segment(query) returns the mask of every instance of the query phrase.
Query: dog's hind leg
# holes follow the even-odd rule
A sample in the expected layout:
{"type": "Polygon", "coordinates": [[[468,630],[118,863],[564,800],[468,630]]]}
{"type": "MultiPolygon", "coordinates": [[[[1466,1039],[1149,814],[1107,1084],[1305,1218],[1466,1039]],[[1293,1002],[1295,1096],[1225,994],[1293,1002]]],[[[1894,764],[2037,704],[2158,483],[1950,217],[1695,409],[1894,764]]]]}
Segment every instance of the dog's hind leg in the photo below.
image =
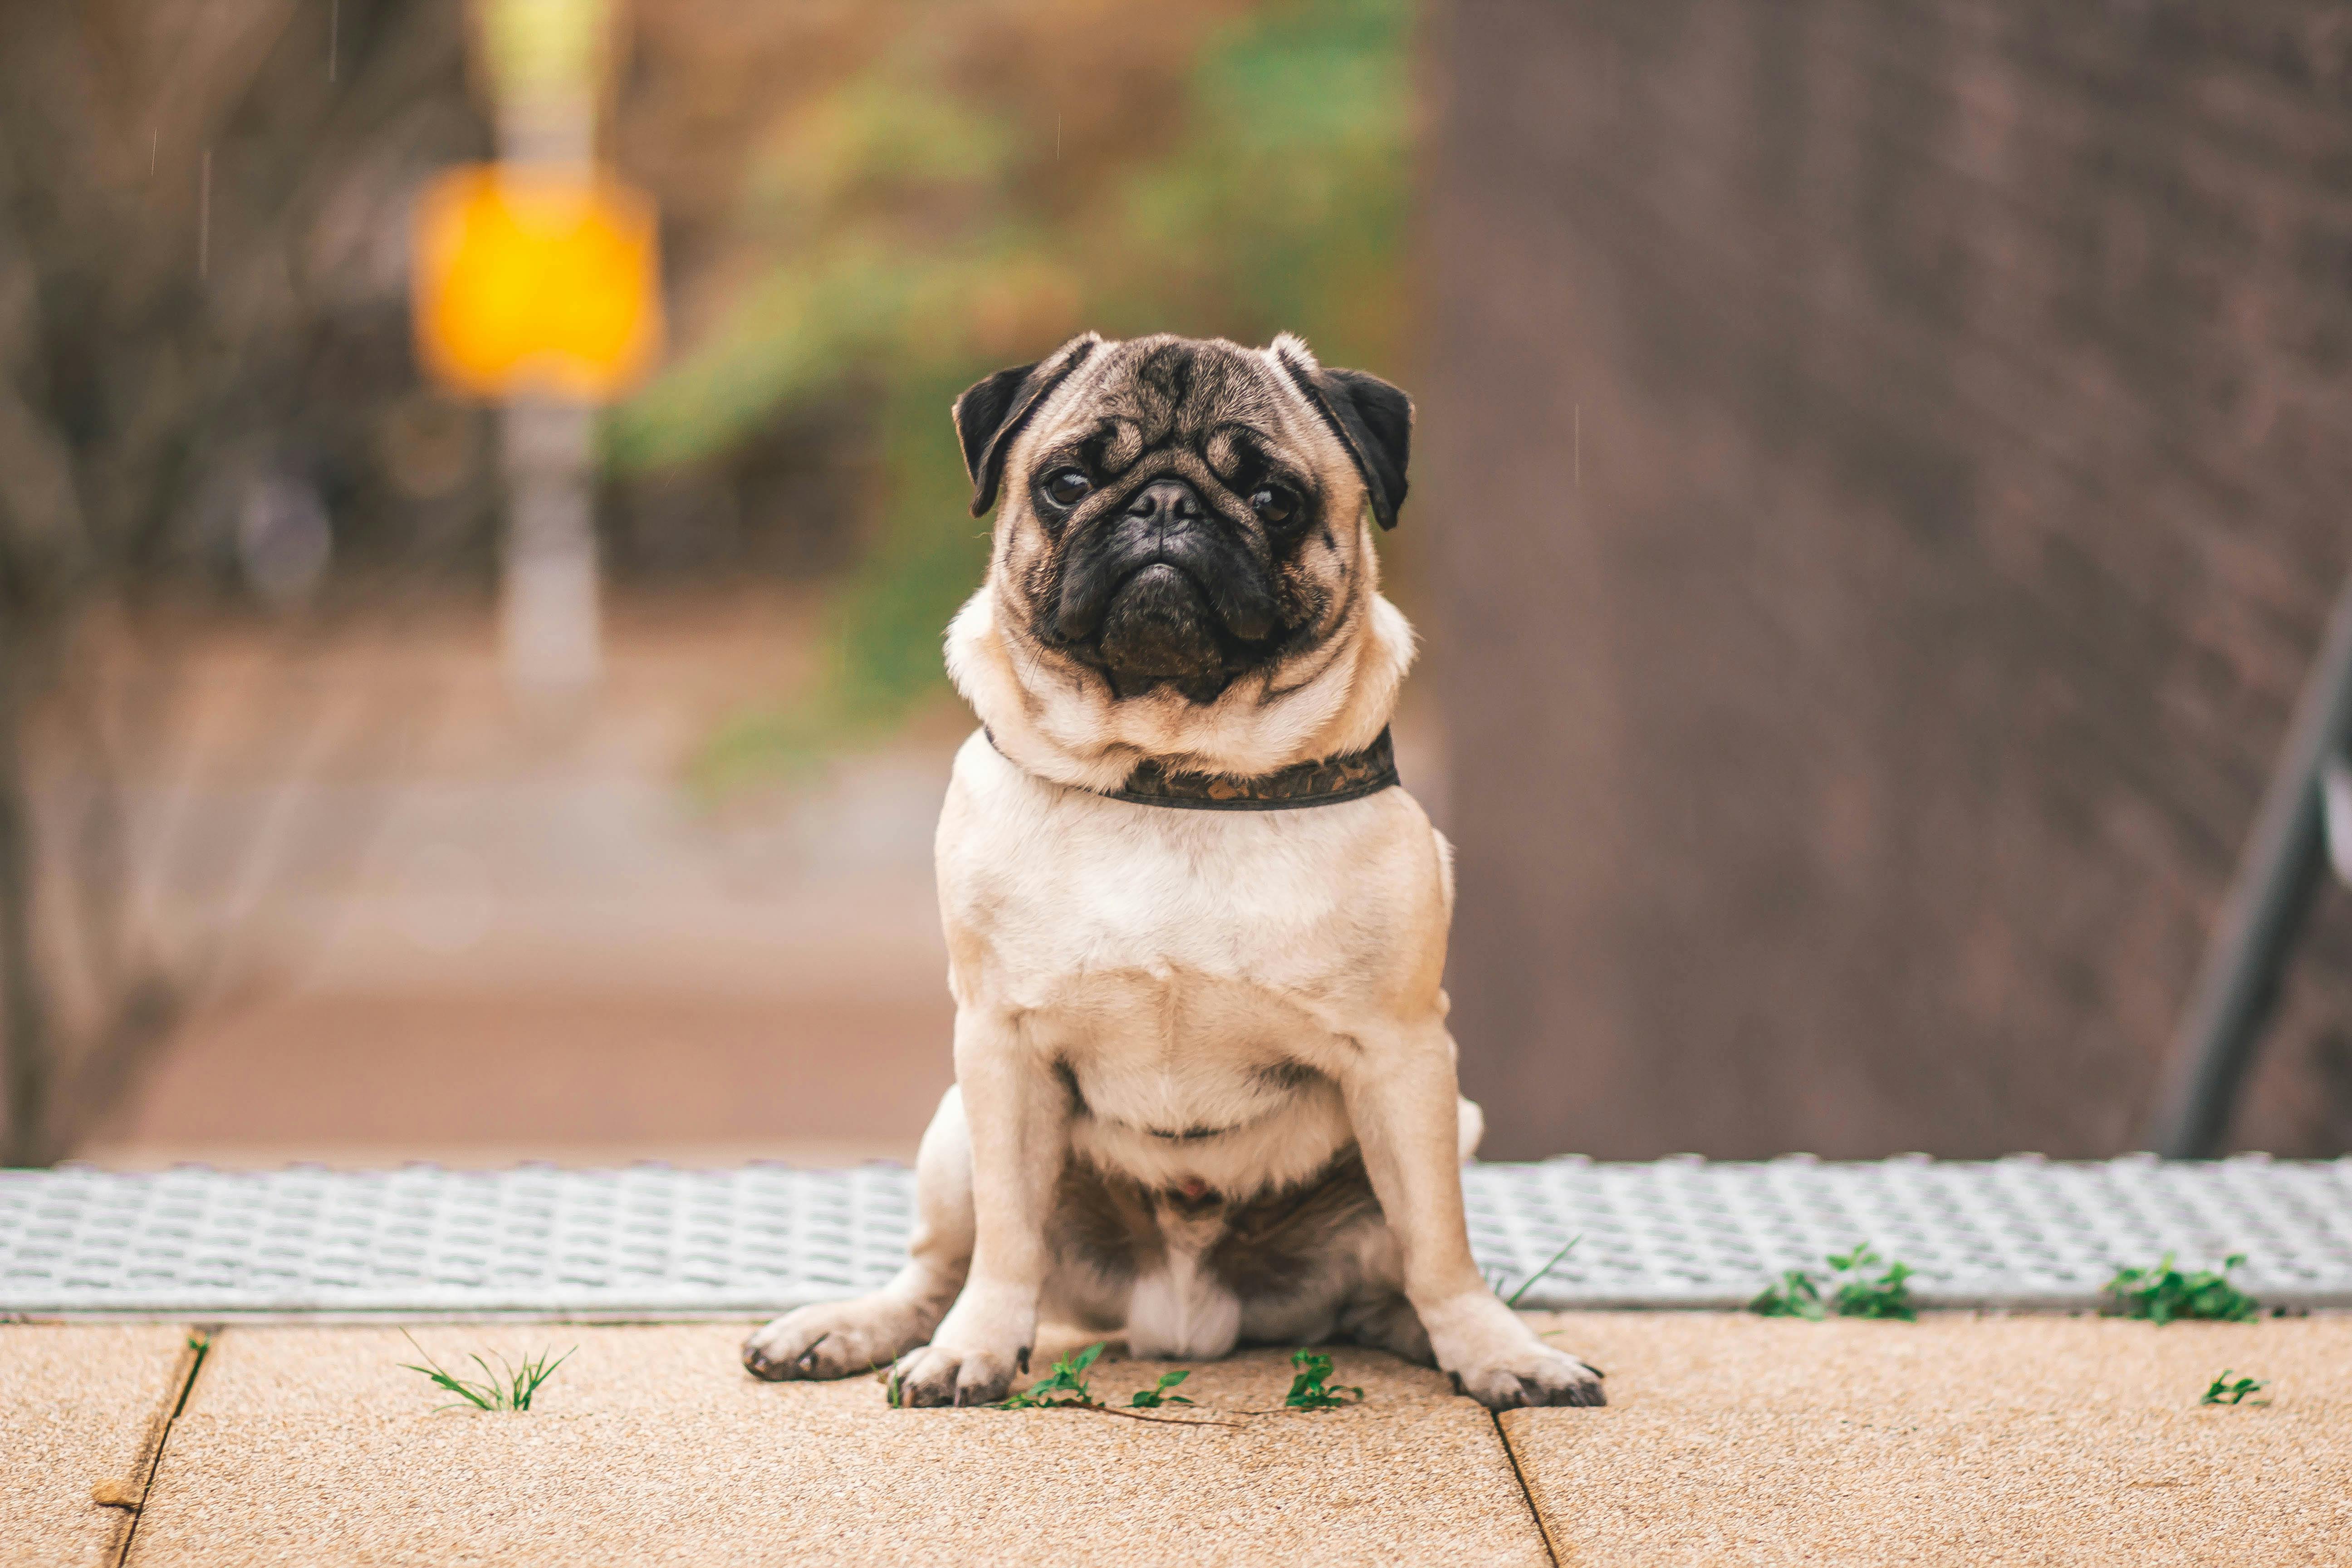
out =
{"type": "Polygon", "coordinates": [[[918,1221],[909,1243],[909,1261],[887,1285],[867,1296],[804,1307],[774,1320],[750,1336],[743,1347],[743,1364],[755,1376],[771,1381],[834,1379],[887,1367],[906,1352],[927,1343],[964,1284],[973,1245],[974,1223],[970,1142],[959,1091],[951,1087],[943,1099],[919,1146],[917,1168],[918,1221]]]}
{"type": "Polygon", "coordinates": [[[1388,1351],[1402,1359],[1426,1367],[1436,1364],[1429,1336],[1416,1311],[1401,1292],[1357,1299],[1341,1311],[1338,1335],[1365,1347],[1388,1351]]]}
{"type": "MultiPolygon", "coordinates": [[[[1360,1275],[1354,1293],[1339,1309],[1336,1336],[1367,1347],[1386,1351],[1423,1367],[1436,1365],[1430,1337],[1417,1311],[1402,1292],[1401,1251],[1383,1217],[1354,1237],[1360,1275]]],[[[1456,1097],[1457,1158],[1465,1163],[1472,1159],[1484,1134],[1482,1108],[1465,1097],[1456,1097]]]]}
{"type": "MultiPolygon", "coordinates": [[[[1339,1308],[1337,1336],[1360,1345],[1386,1351],[1423,1367],[1436,1365],[1430,1337],[1416,1310],[1402,1291],[1401,1252],[1383,1218],[1355,1239],[1360,1275],[1354,1295],[1339,1308]]],[[[1484,1136],[1483,1110],[1465,1097],[1456,1097],[1457,1154],[1460,1162],[1469,1162],[1484,1136]]]]}

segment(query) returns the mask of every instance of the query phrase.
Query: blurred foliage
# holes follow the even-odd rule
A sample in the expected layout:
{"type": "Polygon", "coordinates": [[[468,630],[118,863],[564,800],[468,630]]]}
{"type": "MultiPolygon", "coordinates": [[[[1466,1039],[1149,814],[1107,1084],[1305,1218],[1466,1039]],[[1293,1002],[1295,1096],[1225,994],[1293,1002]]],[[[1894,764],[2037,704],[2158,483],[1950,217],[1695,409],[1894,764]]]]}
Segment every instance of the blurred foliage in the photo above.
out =
{"type": "Polygon", "coordinates": [[[746,157],[737,206],[724,227],[729,299],[708,313],[696,347],[609,420],[606,461],[623,475],[708,460],[758,439],[794,408],[845,400],[869,411],[879,463],[861,562],[831,603],[823,678],[778,710],[744,718],[714,738],[697,772],[710,791],[808,764],[833,746],[890,725],[943,686],[939,637],[985,567],[987,524],[974,521],[947,409],[961,388],[997,367],[1036,358],[1088,327],[1114,336],[1164,330],[1263,342],[1281,329],[1302,331],[1330,362],[1390,366],[1399,347],[1402,232],[1409,175],[1408,0],[1295,0],[1245,8],[1117,3],[1012,5],[911,0],[866,8],[830,79],[804,82],[746,157]]]}

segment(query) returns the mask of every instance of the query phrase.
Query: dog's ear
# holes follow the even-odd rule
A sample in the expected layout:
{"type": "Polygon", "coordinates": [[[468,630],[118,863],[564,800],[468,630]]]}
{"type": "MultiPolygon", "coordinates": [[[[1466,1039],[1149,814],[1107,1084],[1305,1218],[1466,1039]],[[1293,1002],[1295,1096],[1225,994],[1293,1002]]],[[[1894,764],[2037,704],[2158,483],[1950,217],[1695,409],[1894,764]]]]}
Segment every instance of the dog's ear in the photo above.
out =
{"type": "Polygon", "coordinates": [[[1391,384],[1361,371],[1318,366],[1300,342],[1286,335],[1276,343],[1276,356],[1296,387],[1314,404],[1328,426],[1348,449],[1366,486],[1375,520],[1383,530],[1394,529],[1406,492],[1413,408],[1410,395],[1391,384]]]}
{"type": "Polygon", "coordinates": [[[1084,362],[1101,340],[1090,331],[1071,342],[1045,360],[1000,371],[968,387],[954,402],[952,413],[967,471],[975,485],[970,510],[975,518],[985,514],[995,502],[1005,458],[1013,440],[1042,400],[1084,362]]]}

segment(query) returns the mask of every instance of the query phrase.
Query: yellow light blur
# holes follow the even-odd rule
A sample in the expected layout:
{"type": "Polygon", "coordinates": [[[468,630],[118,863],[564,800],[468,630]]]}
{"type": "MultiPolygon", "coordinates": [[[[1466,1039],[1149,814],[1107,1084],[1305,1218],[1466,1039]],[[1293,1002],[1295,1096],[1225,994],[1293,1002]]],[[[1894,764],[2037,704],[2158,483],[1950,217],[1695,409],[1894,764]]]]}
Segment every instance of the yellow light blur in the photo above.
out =
{"type": "Polygon", "coordinates": [[[661,348],[662,332],[654,207],[640,193],[588,171],[475,164],[436,177],[419,198],[414,229],[414,321],[420,361],[452,392],[490,399],[536,394],[595,403],[617,397],[650,369],[661,348]]]}

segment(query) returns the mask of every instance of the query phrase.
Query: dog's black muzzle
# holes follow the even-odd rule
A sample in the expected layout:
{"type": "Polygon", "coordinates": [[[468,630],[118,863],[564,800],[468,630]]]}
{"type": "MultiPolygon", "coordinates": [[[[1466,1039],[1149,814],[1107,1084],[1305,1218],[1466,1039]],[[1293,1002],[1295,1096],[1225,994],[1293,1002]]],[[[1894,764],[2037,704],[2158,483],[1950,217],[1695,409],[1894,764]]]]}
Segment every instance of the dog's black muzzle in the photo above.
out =
{"type": "Polygon", "coordinates": [[[1171,680],[1189,690],[1223,685],[1276,630],[1276,608],[1262,532],[1215,513],[1184,479],[1162,476],[1143,485],[1068,548],[1054,631],[1067,647],[1090,649],[1124,694],[1160,680],[1171,680]]]}

